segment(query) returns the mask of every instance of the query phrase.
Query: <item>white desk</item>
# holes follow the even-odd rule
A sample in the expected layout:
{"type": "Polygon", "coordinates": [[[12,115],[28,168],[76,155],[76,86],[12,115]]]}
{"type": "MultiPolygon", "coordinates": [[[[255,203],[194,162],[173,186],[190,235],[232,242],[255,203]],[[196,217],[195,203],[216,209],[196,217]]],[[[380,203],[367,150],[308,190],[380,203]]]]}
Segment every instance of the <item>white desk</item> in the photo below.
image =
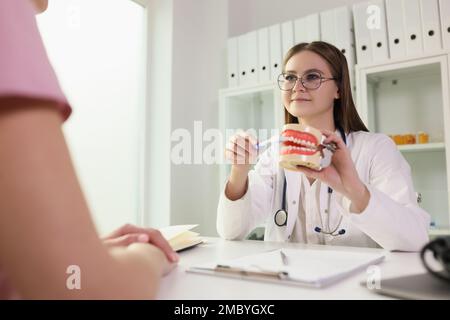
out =
{"type": "MultiPolygon", "coordinates": [[[[312,248],[322,250],[347,250],[369,252],[380,252],[380,249],[314,245],[257,241],[228,241],[217,238],[205,238],[208,242],[180,253],[181,258],[178,267],[162,280],[158,299],[197,299],[202,300],[219,299],[254,300],[267,299],[271,300],[300,299],[387,299],[388,297],[379,295],[360,285],[360,282],[366,282],[368,277],[366,272],[362,271],[328,287],[321,289],[289,286],[285,285],[196,274],[186,272],[187,267],[201,263],[238,257],[284,247],[295,248],[312,248]]],[[[381,279],[425,272],[425,268],[422,265],[418,253],[390,252],[379,266],[381,271],[381,279]]]]}

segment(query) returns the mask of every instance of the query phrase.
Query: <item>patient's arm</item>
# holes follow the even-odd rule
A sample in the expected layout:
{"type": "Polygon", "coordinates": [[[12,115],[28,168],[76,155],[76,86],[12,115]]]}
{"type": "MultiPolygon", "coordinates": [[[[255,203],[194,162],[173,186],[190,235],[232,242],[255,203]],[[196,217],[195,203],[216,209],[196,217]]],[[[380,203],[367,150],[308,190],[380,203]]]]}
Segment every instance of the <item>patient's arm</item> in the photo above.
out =
{"type": "Polygon", "coordinates": [[[170,266],[163,252],[151,244],[136,244],[126,247],[107,249],[99,239],[75,174],[61,128],[62,120],[56,107],[50,103],[29,100],[0,98],[0,265],[9,277],[13,285],[23,298],[80,298],[84,299],[97,298],[150,298],[155,297],[161,275],[169,270],[170,266]],[[66,281],[69,275],[66,271],[69,265],[78,265],[81,270],[81,290],[69,290],[66,286],[66,281]]]}

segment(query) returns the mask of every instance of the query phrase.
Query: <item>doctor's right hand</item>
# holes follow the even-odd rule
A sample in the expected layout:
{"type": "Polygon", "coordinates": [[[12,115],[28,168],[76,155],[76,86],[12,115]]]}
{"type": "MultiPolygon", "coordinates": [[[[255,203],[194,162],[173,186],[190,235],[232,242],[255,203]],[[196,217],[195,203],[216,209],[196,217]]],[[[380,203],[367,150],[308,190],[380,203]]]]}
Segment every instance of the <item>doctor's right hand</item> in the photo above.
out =
{"type": "Polygon", "coordinates": [[[238,133],[232,136],[227,144],[225,152],[225,157],[232,165],[230,176],[225,190],[225,194],[227,198],[234,201],[241,198],[247,192],[247,179],[251,166],[256,163],[258,153],[256,148],[257,142],[256,138],[240,130],[238,133]]]}
{"type": "Polygon", "coordinates": [[[257,155],[258,154],[256,146],[258,141],[251,135],[247,133],[239,130],[236,134],[231,137],[226,146],[225,155],[226,159],[232,164],[232,170],[238,171],[246,175],[250,169],[252,165],[256,163],[257,155]]]}

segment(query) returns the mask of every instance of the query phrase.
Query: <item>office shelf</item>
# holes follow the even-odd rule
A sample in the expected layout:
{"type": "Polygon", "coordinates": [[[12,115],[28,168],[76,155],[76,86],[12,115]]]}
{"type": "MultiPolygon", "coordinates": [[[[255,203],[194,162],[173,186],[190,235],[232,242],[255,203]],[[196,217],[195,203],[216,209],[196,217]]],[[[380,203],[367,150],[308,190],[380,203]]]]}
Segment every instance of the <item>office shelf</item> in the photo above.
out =
{"type": "Polygon", "coordinates": [[[431,237],[446,236],[450,236],[450,229],[430,229],[429,232],[429,236],[431,237]]]}
{"type": "Polygon", "coordinates": [[[436,142],[434,143],[418,144],[398,145],[398,149],[402,152],[422,152],[441,151],[445,151],[445,143],[441,142],[436,142]]]}
{"type": "Polygon", "coordinates": [[[422,201],[419,205],[431,215],[434,227],[431,234],[445,234],[450,224],[450,200],[448,187],[450,183],[450,151],[445,142],[450,140],[449,52],[443,51],[438,54],[424,55],[413,58],[406,58],[402,60],[392,60],[368,66],[356,66],[357,105],[360,116],[371,131],[392,134],[405,132],[414,134],[422,131],[428,134],[431,142],[426,144],[399,145],[398,148],[410,166],[415,190],[422,195],[422,201]]]}

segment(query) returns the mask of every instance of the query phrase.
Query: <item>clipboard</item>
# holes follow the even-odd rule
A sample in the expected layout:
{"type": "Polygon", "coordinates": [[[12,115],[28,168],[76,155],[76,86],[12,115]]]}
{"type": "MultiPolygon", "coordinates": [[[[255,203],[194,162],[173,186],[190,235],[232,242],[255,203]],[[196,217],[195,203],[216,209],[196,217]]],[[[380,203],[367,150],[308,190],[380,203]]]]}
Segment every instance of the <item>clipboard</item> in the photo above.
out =
{"type": "Polygon", "coordinates": [[[273,283],[305,287],[320,288],[326,287],[359,272],[372,265],[378,264],[384,260],[385,256],[384,252],[361,252],[302,249],[277,249],[261,253],[223,261],[191,266],[186,271],[192,273],[245,280],[269,282],[273,283]]]}

